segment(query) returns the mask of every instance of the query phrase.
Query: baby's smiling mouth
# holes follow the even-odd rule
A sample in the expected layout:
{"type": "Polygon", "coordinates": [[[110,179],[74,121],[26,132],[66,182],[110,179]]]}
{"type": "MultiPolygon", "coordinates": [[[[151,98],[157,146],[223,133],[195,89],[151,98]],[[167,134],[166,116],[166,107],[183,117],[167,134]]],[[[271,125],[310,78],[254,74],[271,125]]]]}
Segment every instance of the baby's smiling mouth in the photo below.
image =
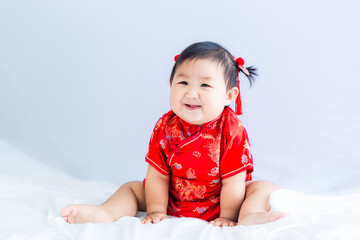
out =
{"type": "Polygon", "coordinates": [[[195,110],[200,108],[202,106],[198,105],[185,104],[186,107],[191,110],[195,110]]]}

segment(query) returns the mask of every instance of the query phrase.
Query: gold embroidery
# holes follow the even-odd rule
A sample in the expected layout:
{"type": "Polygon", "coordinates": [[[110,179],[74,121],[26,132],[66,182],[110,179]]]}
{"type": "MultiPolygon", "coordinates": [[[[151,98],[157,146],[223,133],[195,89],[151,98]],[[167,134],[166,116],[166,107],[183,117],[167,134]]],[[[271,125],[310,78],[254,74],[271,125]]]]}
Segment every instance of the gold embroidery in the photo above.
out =
{"type": "Polygon", "coordinates": [[[201,153],[198,151],[194,151],[193,154],[195,157],[201,157],[201,153]]]}
{"type": "Polygon", "coordinates": [[[216,136],[212,136],[211,134],[205,134],[204,133],[203,138],[208,139],[207,143],[204,147],[208,149],[209,153],[208,155],[211,159],[213,162],[217,163],[219,162],[220,154],[220,139],[217,139],[216,136]]]}
{"type": "Polygon", "coordinates": [[[195,172],[195,170],[191,168],[190,168],[186,171],[187,179],[194,180],[192,179],[196,179],[195,172]]]}
{"type": "Polygon", "coordinates": [[[196,199],[203,199],[206,191],[206,186],[204,185],[195,185],[190,182],[191,181],[185,180],[183,182],[183,180],[177,177],[175,177],[175,190],[179,193],[179,197],[184,201],[193,201],[193,197],[191,196],[195,196],[196,199]]]}

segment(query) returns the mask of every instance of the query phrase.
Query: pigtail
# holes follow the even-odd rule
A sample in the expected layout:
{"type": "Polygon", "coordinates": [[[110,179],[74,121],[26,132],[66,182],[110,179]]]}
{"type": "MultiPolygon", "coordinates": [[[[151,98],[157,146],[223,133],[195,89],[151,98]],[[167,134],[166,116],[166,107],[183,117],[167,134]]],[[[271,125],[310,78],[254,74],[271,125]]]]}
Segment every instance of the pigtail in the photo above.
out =
{"type": "Polygon", "coordinates": [[[239,66],[238,68],[240,73],[241,72],[246,76],[249,81],[250,85],[251,88],[254,83],[256,79],[256,76],[258,76],[257,72],[257,68],[256,68],[253,66],[247,67],[247,68],[239,66]]]}

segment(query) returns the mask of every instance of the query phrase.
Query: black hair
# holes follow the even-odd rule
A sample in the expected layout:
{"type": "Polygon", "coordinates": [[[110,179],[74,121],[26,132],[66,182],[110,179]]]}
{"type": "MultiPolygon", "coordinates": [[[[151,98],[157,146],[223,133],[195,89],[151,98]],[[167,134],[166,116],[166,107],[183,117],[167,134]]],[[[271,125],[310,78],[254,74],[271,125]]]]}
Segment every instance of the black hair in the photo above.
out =
{"type": "Polygon", "coordinates": [[[208,41],[195,43],[189,46],[181,52],[174,65],[171,72],[170,81],[171,85],[173,80],[176,70],[184,61],[188,60],[188,61],[200,59],[209,59],[218,62],[224,71],[224,77],[227,91],[237,86],[237,81],[239,72],[243,72],[248,79],[251,87],[255,80],[255,76],[257,76],[257,69],[252,66],[245,68],[249,71],[249,75],[245,74],[242,69],[238,67],[233,57],[227,49],[216,43],[208,41]]]}

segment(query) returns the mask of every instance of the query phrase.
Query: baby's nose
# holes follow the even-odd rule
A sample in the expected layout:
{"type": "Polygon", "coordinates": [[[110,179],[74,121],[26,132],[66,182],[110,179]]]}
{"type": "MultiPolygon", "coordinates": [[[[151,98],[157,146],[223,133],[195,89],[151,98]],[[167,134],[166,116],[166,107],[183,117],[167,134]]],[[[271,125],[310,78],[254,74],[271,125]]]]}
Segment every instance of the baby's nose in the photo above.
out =
{"type": "Polygon", "coordinates": [[[189,89],[187,93],[187,97],[191,99],[195,99],[199,98],[199,94],[197,90],[195,89],[189,89]]]}

